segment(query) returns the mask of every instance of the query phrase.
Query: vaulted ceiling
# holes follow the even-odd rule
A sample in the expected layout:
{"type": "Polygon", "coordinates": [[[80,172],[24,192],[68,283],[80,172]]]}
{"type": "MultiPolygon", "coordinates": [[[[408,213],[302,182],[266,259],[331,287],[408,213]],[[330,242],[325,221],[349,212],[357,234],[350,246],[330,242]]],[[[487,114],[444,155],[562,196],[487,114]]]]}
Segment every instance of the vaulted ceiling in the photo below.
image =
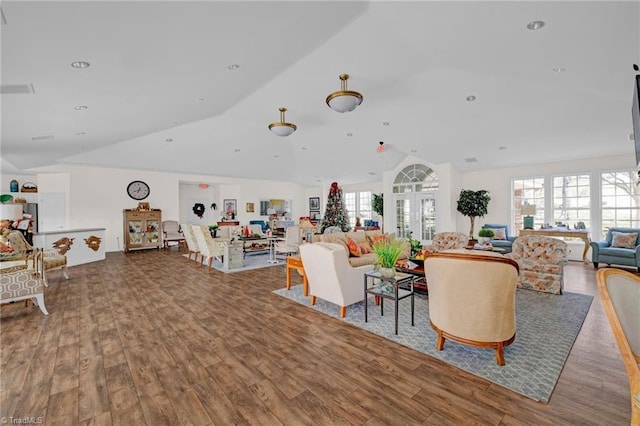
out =
{"type": "Polygon", "coordinates": [[[300,182],[307,186],[338,179],[343,184],[379,181],[383,171],[394,167],[409,154],[434,164],[450,163],[461,172],[627,153],[633,166],[631,107],[633,64],[640,62],[640,2],[386,2],[282,1],[110,2],[2,1],[2,169],[19,171],[52,164],[77,164],[300,182]],[[325,104],[326,95],[340,89],[340,73],[349,73],[348,89],[361,92],[365,100],[355,111],[339,114],[325,104]],[[295,123],[299,130],[285,138],[269,133],[268,124],[279,120],[278,107],[287,107],[287,121],[295,123]],[[531,21],[544,21],[542,29],[528,30],[531,21]],[[88,61],[89,68],[72,68],[74,61],[88,61]],[[384,140],[385,152],[375,150],[384,140]]]}

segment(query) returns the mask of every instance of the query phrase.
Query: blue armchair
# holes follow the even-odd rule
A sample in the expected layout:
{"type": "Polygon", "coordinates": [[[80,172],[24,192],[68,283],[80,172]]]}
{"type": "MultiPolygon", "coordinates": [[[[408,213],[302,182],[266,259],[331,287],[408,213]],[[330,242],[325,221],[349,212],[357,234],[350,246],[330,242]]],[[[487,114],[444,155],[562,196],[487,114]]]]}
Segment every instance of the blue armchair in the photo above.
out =
{"type": "Polygon", "coordinates": [[[633,228],[613,227],[608,229],[605,240],[590,243],[592,250],[592,259],[594,268],[598,268],[599,263],[605,263],[610,266],[612,264],[623,265],[636,267],[640,273],[640,228],[633,228]],[[615,244],[614,237],[614,233],[632,234],[636,233],[635,242],[632,241],[628,247],[620,247],[619,244],[615,244]]]}
{"type": "Polygon", "coordinates": [[[263,220],[251,220],[250,219],[249,224],[253,224],[260,225],[262,229],[262,232],[265,233],[269,227],[265,221],[263,220]]]}
{"type": "Polygon", "coordinates": [[[506,254],[512,252],[512,247],[513,241],[518,237],[510,235],[509,229],[508,225],[502,224],[484,224],[481,228],[487,228],[491,229],[495,231],[500,229],[504,229],[505,239],[495,239],[489,240],[493,247],[500,248],[504,249],[506,254]]]}

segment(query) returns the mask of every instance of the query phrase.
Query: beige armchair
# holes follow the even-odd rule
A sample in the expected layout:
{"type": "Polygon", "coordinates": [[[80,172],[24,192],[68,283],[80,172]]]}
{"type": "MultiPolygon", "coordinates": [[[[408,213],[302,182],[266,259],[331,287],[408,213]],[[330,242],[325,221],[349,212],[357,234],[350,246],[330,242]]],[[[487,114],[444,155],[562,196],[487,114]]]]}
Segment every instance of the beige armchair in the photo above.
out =
{"type": "Polygon", "coordinates": [[[307,277],[311,299],[311,304],[315,305],[317,297],[340,306],[340,316],[345,317],[347,306],[364,300],[364,294],[363,281],[365,272],[373,271],[374,265],[367,265],[356,267],[351,267],[348,261],[348,254],[345,248],[340,244],[317,242],[319,243],[306,243],[299,246],[300,253],[305,273],[307,277]]]}
{"type": "Polygon", "coordinates": [[[285,232],[285,236],[284,240],[277,240],[274,248],[276,255],[280,255],[289,256],[298,253],[300,244],[300,230],[298,226],[294,225],[287,228],[285,232]]]}
{"type": "Polygon", "coordinates": [[[448,250],[459,249],[464,248],[467,244],[469,239],[467,235],[463,233],[457,232],[441,232],[435,234],[431,246],[431,251],[436,252],[440,252],[448,250]]]}
{"type": "Polygon", "coordinates": [[[167,220],[162,222],[163,242],[164,248],[168,248],[170,242],[177,242],[179,246],[185,241],[185,237],[178,222],[174,220],[167,220]]]}
{"type": "Polygon", "coordinates": [[[603,305],[621,354],[629,379],[631,399],[631,425],[640,425],[640,276],[618,269],[613,268],[598,270],[596,277],[603,305]]]}
{"type": "Polygon", "coordinates": [[[504,255],[518,262],[520,273],[518,287],[555,294],[561,294],[563,290],[563,269],[566,262],[567,244],[561,240],[544,236],[528,235],[517,238],[513,243],[512,252],[504,255]]]}
{"type": "Polygon", "coordinates": [[[220,241],[211,237],[211,235],[207,227],[196,225],[190,225],[199,248],[200,258],[200,265],[202,266],[206,257],[210,269],[212,268],[213,260],[217,257],[221,262],[224,251],[224,242],[220,241]]]}
{"type": "Polygon", "coordinates": [[[476,253],[472,254],[450,252],[446,253],[435,253],[426,257],[424,263],[425,275],[429,288],[429,316],[431,325],[437,334],[436,348],[441,351],[447,338],[461,343],[484,348],[494,348],[497,365],[505,365],[503,349],[515,340],[516,325],[515,312],[515,294],[518,276],[518,263],[503,256],[487,256],[476,253]]]}
{"type": "MultiPolygon", "coordinates": [[[[65,279],[69,280],[69,277],[66,269],[67,265],[67,258],[65,254],[61,254],[55,249],[43,249],[43,279],[46,286],[47,280],[46,272],[51,270],[60,269],[65,279]]],[[[20,231],[13,230],[6,237],[9,243],[16,253],[25,256],[33,251],[35,248],[28,243],[20,231]]]]}
{"type": "Polygon", "coordinates": [[[31,299],[40,309],[44,315],[48,315],[44,300],[44,287],[47,285],[44,279],[43,260],[43,253],[42,249],[35,249],[35,253],[29,256],[29,260],[26,262],[25,269],[17,269],[11,266],[5,270],[4,265],[0,262],[0,304],[8,303],[18,301],[31,299]]]}
{"type": "Polygon", "coordinates": [[[194,259],[197,263],[199,256],[199,248],[193,232],[191,224],[184,223],[181,226],[185,239],[187,245],[188,253],[188,260],[192,260],[191,259],[192,254],[194,257],[194,259]]]}

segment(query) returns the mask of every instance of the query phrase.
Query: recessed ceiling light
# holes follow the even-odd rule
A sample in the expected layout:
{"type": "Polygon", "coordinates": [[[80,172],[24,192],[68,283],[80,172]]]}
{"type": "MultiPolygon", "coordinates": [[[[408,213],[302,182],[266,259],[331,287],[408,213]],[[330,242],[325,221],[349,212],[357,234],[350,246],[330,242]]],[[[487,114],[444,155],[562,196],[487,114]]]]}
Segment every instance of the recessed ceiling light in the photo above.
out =
{"type": "Polygon", "coordinates": [[[466,97],[466,100],[470,102],[472,102],[476,100],[476,96],[472,95],[470,95],[466,97]]]}
{"type": "Polygon", "coordinates": [[[197,103],[201,103],[205,101],[205,99],[203,98],[198,98],[194,101],[197,103]]]}
{"type": "Polygon", "coordinates": [[[387,121],[385,121],[381,123],[383,124],[381,125],[385,126],[389,126],[391,124],[387,121]]]}
{"type": "Polygon", "coordinates": [[[88,68],[90,65],[91,64],[85,61],[76,61],[71,63],[71,66],[75,68],[81,69],[88,68]]]}
{"type": "Polygon", "coordinates": [[[507,147],[505,146],[502,146],[498,147],[498,150],[507,150],[507,147]]]}
{"type": "Polygon", "coordinates": [[[84,110],[88,109],[88,106],[82,105],[78,105],[80,106],[75,106],[74,109],[80,111],[80,110],[84,110]]]}
{"type": "Polygon", "coordinates": [[[526,27],[530,30],[538,30],[544,27],[545,26],[545,22],[543,21],[533,21],[529,23],[528,23],[526,27]]]}
{"type": "Polygon", "coordinates": [[[240,152],[240,149],[236,148],[235,150],[234,148],[234,152],[240,152]]]}
{"type": "Polygon", "coordinates": [[[347,138],[348,137],[352,137],[353,135],[353,133],[346,133],[347,138]]]}
{"type": "Polygon", "coordinates": [[[413,153],[417,153],[417,150],[415,149],[413,149],[409,152],[413,153]]]}
{"type": "Polygon", "coordinates": [[[172,138],[168,138],[164,141],[169,142],[173,142],[173,139],[172,138]]]}
{"type": "Polygon", "coordinates": [[[566,68],[560,67],[555,67],[557,68],[553,68],[553,71],[557,73],[560,73],[566,71],[566,68]]]}
{"type": "Polygon", "coordinates": [[[239,69],[239,65],[237,64],[232,64],[228,66],[228,69],[231,70],[235,70],[239,69]]]}

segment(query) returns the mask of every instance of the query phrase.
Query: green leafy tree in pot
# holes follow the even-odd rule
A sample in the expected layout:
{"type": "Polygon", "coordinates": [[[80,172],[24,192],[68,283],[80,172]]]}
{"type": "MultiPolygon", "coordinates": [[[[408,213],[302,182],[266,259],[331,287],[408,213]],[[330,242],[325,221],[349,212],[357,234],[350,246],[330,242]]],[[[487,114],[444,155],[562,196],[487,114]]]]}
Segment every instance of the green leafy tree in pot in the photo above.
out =
{"type": "Polygon", "coordinates": [[[487,214],[489,201],[491,200],[488,191],[484,190],[475,191],[462,189],[457,202],[457,211],[470,218],[470,229],[469,238],[474,239],[474,225],[476,217],[483,217],[487,214]]]}

